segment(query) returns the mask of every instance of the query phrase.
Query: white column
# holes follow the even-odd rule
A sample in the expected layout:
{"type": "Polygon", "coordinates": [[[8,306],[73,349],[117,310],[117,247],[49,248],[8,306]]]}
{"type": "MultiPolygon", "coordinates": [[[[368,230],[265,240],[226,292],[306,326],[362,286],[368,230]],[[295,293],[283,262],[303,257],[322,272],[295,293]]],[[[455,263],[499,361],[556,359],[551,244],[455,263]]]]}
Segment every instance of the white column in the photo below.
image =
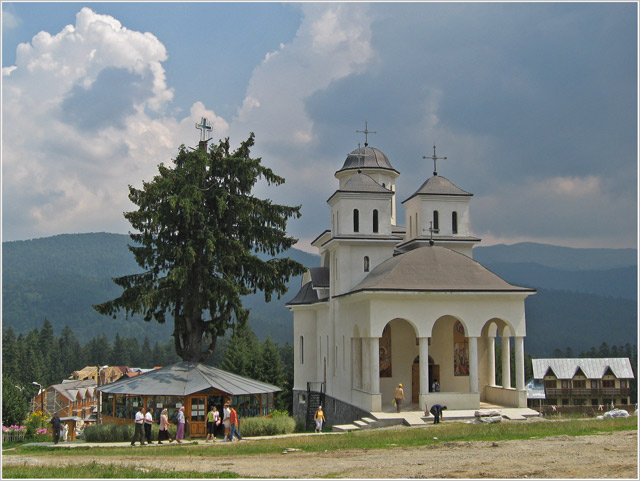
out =
{"type": "Polygon", "coordinates": [[[429,355],[428,346],[428,338],[422,336],[419,340],[419,372],[420,390],[420,394],[428,394],[429,390],[430,381],[429,377],[428,362],[429,355]]]}
{"type": "Polygon", "coordinates": [[[370,344],[366,338],[362,338],[362,357],[361,361],[362,369],[362,390],[367,392],[371,392],[371,379],[370,356],[370,344]]]}
{"type": "Polygon", "coordinates": [[[515,359],[516,379],[516,389],[520,391],[524,390],[525,386],[524,371],[524,337],[514,337],[515,345],[515,359]]]}
{"type": "Polygon", "coordinates": [[[370,341],[369,359],[371,380],[370,383],[371,388],[370,391],[372,393],[380,393],[380,386],[379,363],[379,338],[371,338],[370,341]]]}
{"type": "Polygon", "coordinates": [[[477,337],[469,337],[469,380],[469,392],[475,393],[479,391],[478,368],[478,350],[477,337]]]}
{"type": "Polygon", "coordinates": [[[510,354],[510,337],[506,336],[501,337],[502,345],[502,385],[503,389],[510,388],[511,386],[510,354]]]}
{"type": "Polygon", "coordinates": [[[487,349],[488,369],[489,385],[493,386],[496,384],[495,373],[495,337],[487,337],[487,349]]]}

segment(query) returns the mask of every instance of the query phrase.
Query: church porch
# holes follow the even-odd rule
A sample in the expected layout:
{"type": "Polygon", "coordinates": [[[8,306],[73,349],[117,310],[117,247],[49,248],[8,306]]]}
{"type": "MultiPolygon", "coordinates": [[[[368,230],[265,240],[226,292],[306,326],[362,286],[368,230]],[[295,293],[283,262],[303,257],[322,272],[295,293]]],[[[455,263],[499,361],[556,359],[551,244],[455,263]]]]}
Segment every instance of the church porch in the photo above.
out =
{"type": "MultiPolygon", "coordinates": [[[[397,413],[394,408],[386,408],[382,411],[372,412],[363,419],[364,423],[355,421],[353,424],[337,425],[332,426],[334,431],[343,431],[367,428],[377,428],[397,425],[412,426],[423,426],[433,423],[433,415],[425,416],[424,411],[415,403],[406,405],[406,409],[401,412],[397,413]]],[[[443,412],[443,422],[467,422],[475,419],[477,411],[498,411],[505,420],[525,420],[529,418],[541,416],[538,412],[529,408],[518,408],[498,405],[489,403],[481,402],[479,409],[448,409],[443,412]]]]}

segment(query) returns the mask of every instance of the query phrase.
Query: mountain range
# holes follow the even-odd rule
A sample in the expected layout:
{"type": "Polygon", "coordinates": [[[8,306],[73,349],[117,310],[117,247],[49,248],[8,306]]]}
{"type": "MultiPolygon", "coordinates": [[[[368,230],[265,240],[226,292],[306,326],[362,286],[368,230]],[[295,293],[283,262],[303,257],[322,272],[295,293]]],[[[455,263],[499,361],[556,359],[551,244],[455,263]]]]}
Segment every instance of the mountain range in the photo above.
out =
{"type": "MultiPolygon", "coordinates": [[[[512,284],[537,288],[537,294],[527,298],[525,305],[527,320],[526,352],[536,357],[550,356],[554,349],[571,347],[576,353],[606,343],[610,345],[637,344],[637,251],[633,249],[579,249],[532,243],[474,247],[474,259],[512,284]]],[[[11,327],[19,334],[41,327],[44,319],[50,320],[57,335],[67,324],[82,343],[101,333],[112,339],[117,332],[123,337],[136,337],[142,341],[146,335],[153,342],[167,343],[171,340],[172,324],[146,323],[139,318],[127,319],[121,314],[114,319],[98,314],[91,306],[120,296],[120,289],[110,279],[141,271],[127,247],[131,240],[127,235],[103,233],[67,234],[24,241],[3,242],[2,272],[3,286],[3,327],[11,327]]],[[[269,336],[277,343],[293,342],[292,314],[284,305],[299,291],[300,277],[289,280],[289,293],[266,304],[263,295],[259,293],[244,297],[244,305],[251,309],[249,324],[261,340],[269,336]]],[[[284,254],[309,267],[319,265],[320,257],[293,248],[284,254]]]]}

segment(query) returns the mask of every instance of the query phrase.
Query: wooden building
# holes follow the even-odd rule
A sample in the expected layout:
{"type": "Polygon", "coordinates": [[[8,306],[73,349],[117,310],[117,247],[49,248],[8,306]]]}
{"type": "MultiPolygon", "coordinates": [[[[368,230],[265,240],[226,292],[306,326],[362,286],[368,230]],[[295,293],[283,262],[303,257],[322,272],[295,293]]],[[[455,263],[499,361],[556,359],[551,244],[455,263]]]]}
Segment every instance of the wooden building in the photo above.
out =
{"type": "Polygon", "coordinates": [[[180,362],[170,366],[144,373],[132,378],[123,378],[115,382],[97,388],[101,393],[101,413],[102,423],[132,423],[138,410],[142,407],[152,407],[154,420],[159,420],[161,412],[164,408],[168,408],[169,418],[181,407],[185,406],[185,417],[191,437],[206,437],[206,414],[211,406],[216,406],[221,413],[225,402],[230,401],[241,418],[264,416],[274,412],[274,393],[282,390],[276,386],[226,372],[211,366],[192,362],[180,362]]]}
{"type": "Polygon", "coordinates": [[[626,405],[637,402],[630,399],[630,382],[634,377],[632,367],[628,358],[568,358],[564,359],[532,359],[534,379],[542,381],[544,388],[544,396],[543,405],[565,406],[604,405],[626,405]]]}

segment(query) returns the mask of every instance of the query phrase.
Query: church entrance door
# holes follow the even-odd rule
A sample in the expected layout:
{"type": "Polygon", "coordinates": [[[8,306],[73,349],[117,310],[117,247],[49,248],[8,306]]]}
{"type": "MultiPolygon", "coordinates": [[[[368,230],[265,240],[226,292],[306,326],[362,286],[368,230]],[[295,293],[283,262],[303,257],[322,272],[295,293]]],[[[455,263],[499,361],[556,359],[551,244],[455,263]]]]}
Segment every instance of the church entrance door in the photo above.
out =
{"type": "Polygon", "coordinates": [[[429,392],[433,392],[433,383],[437,380],[439,384],[440,382],[439,369],[439,365],[431,364],[430,362],[429,367],[429,379],[431,383],[431,386],[429,386],[429,392]]]}

